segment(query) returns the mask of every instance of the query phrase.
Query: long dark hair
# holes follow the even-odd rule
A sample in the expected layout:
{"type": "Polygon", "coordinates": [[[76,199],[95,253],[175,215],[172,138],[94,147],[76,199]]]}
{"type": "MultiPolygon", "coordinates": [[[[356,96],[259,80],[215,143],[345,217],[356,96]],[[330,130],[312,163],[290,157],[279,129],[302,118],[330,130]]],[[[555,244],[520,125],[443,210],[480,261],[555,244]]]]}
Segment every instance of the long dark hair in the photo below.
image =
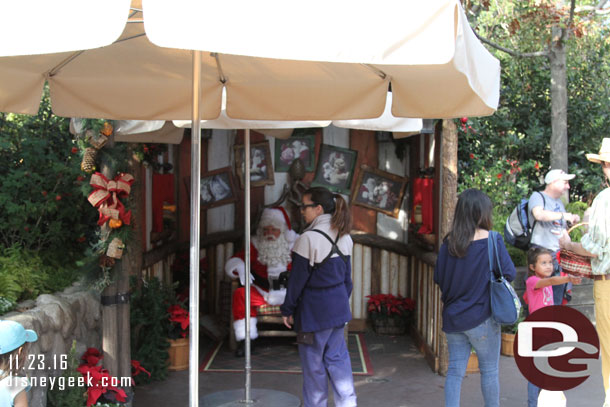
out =
{"type": "Polygon", "coordinates": [[[351,232],[351,213],[345,201],[341,195],[333,193],[324,187],[312,187],[305,191],[302,195],[309,195],[313,203],[321,205],[325,214],[332,214],[331,221],[331,227],[337,230],[340,237],[351,232]]]}
{"type": "Polygon", "coordinates": [[[477,228],[491,230],[492,226],[492,212],[493,206],[490,198],[484,193],[477,189],[467,189],[460,194],[458,200],[455,210],[451,231],[448,235],[448,249],[450,254],[457,257],[465,257],[468,247],[472,241],[477,228]]]}

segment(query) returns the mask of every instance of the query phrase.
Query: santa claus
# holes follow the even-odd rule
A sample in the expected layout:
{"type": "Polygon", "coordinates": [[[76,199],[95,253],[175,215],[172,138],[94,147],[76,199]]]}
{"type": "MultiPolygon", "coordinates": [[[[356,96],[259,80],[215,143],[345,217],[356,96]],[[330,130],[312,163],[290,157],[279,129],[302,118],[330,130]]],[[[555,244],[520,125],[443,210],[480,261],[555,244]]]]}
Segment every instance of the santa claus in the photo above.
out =
{"type": "MultiPolygon", "coordinates": [[[[263,212],[257,228],[256,235],[251,238],[251,266],[250,270],[251,296],[250,338],[255,340],[258,336],[256,313],[257,307],[265,304],[274,305],[279,305],[283,303],[286,292],[284,274],[280,277],[281,273],[289,271],[291,266],[291,251],[298,234],[291,229],[290,221],[284,208],[276,207],[274,208],[266,208],[263,212]]],[[[239,341],[236,356],[243,356],[243,341],[245,337],[245,287],[240,287],[233,293],[233,310],[235,337],[239,341]]],[[[245,285],[245,252],[241,251],[227,261],[224,271],[232,278],[239,278],[241,284],[245,285]]]]}

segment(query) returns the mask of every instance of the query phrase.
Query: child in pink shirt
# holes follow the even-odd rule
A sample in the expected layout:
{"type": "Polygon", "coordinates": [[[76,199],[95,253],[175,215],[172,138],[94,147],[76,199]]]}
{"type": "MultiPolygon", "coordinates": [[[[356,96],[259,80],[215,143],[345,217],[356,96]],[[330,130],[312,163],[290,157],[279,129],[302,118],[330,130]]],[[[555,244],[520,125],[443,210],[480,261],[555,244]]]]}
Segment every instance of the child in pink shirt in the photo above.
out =
{"type": "MultiPolygon", "coordinates": [[[[547,249],[539,247],[531,247],[527,253],[528,267],[528,277],[526,281],[526,290],[524,296],[525,301],[528,305],[529,315],[542,307],[554,305],[553,300],[553,293],[552,286],[563,284],[570,282],[574,284],[580,284],[582,278],[570,275],[562,276],[555,276],[551,277],[554,268],[553,263],[552,252],[547,249]]],[[[540,389],[532,383],[528,383],[528,407],[536,407],[538,403],[538,394],[540,389]]]]}

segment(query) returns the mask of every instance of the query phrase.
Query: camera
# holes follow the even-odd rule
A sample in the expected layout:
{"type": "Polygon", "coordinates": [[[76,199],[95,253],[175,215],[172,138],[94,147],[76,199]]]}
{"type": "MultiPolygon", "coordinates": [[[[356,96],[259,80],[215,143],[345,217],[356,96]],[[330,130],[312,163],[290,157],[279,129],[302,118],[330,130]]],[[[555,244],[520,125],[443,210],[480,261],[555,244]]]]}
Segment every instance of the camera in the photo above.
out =
{"type": "Polygon", "coordinates": [[[280,273],[277,279],[272,280],[272,289],[275,290],[279,290],[282,288],[286,288],[288,280],[289,274],[288,270],[280,273]]]}

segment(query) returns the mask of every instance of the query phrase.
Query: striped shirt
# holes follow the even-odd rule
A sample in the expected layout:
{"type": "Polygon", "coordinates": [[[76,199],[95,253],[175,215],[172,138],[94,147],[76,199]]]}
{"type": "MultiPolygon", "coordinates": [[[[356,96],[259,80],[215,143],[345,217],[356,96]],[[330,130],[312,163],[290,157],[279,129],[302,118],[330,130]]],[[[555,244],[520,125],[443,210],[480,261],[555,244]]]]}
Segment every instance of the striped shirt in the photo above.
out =
{"type": "Polygon", "coordinates": [[[598,256],[591,259],[592,274],[601,275],[610,273],[610,188],[606,188],[596,196],[592,204],[589,222],[589,232],[582,237],[581,242],[582,246],[588,251],[598,256]]]}

